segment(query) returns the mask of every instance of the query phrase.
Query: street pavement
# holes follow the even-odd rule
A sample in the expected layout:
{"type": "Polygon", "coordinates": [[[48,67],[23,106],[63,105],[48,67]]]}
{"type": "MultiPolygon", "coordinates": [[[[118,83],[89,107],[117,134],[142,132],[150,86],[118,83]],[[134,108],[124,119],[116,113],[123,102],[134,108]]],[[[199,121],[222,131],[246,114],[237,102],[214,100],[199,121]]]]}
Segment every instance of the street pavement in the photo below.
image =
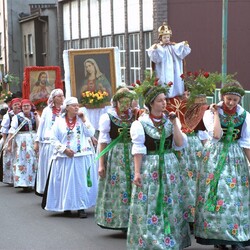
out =
{"type": "MultiPolygon", "coordinates": [[[[94,221],[94,208],[87,210],[88,218],[84,219],[80,219],[75,212],[71,217],[66,217],[65,214],[46,211],[41,208],[41,197],[35,195],[34,192],[29,193],[25,193],[20,189],[16,189],[6,184],[0,183],[0,250],[87,250],[126,250],[126,235],[120,231],[109,230],[98,227],[94,221]]],[[[192,246],[185,249],[192,250],[213,250],[213,246],[208,247],[196,244],[192,236],[192,246]]]]}

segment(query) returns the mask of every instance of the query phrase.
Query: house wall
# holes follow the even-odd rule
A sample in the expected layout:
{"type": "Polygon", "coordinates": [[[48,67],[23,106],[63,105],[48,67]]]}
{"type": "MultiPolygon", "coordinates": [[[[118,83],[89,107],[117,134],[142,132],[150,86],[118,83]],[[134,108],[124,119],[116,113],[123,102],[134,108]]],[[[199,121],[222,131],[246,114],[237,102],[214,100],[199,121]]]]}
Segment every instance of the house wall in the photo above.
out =
{"type": "MultiPolygon", "coordinates": [[[[216,71],[221,72],[222,58],[222,1],[206,0],[168,0],[168,22],[173,31],[173,39],[176,41],[180,41],[187,40],[189,43],[192,50],[191,54],[186,59],[188,71],[195,71],[202,69],[212,72],[216,71]]],[[[228,7],[227,52],[227,73],[232,74],[237,73],[236,78],[246,89],[250,90],[249,78],[248,73],[248,68],[250,64],[250,52],[248,49],[248,41],[250,41],[249,17],[250,9],[250,1],[240,0],[228,0],[228,7]]]]}
{"type": "MultiPolygon", "coordinates": [[[[6,21],[6,25],[4,26],[4,17],[0,18],[0,27],[6,27],[5,28],[6,40],[6,44],[7,58],[0,60],[0,64],[4,64],[4,69],[5,73],[9,72],[16,75],[20,77],[20,85],[10,90],[14,91],[21,90],[21,84],[23,77],[23,70],[24,66],[23,61],[22,40],[21,29],[19,22],[19,17],[20,13],[24,13],[29,14],[30,10],[29,4],[33,4],[42,2],[39,0],[27,0],[23,1],[17,0],[0,0],[0,10],[5,4],[6,8],[5,17],[6,21]]],[[[58,0],[43,0],[42,3],[47,3],[56,4],[58,0]]]]}
{"type": "MultiPolygon", "coordinates": [[[[149,1],[135,0],[123,0],[124,7],[123,12],[125,18],[125,22],[120,22],[123,26],[123,32],[119,35],[124,35],[125,46],[119,48],[123,51],[125,60],[123,79],[128,85],[138,77],[143,78],[143,71],[149,67],[148,59],[145,51],[148,45],[157,41],[158,31],[158,27],[166,20],[173,30],[173,35],[172,40],[176,42],[186,40],[188,41],[192,50],[191,54],[186,58],[187,70],[194,71],[201,69],[212,72],[216,71],[221,72],[222,54],[222,1],[206,0],[152,0],[151,12],[146,14],[148,18],[147,22],[152,22],[151,29],[147,30],[148,34],[145,35],[145,20],[142,16],[145,11],[143,8],[149,1]],[[133,53],[134,49],[131,45],[132,37],[134,37],[134,41],[138,39],[139,49],[137,52],[139,60],[133,58],[133,53]],[[129,29],[129,23],[133,20],[135,29],[129,29]],[[128,12],[140,9],[133,15],[128,12]],[[131,64],[136,61],[136,65],[131,64]]],[[[250,59],[247,43],[250,37],[250,31],[248,23],[248,17],[250,10],[250,1],[242,0],[229,0],[228,22],[227,65],[227,73],[232,74],[237,73],[236,77],[246,89],[250,89],[248,73],[247,69],[250,59]]],[[[74,33],[74,26],[78,28],[85,25],[79,17],[77,24],[71,14],[73,8],[82,2],[86,1],[86,8],[91,9],[94,5],[99,7],[96,8],[96,20],[101,18],[100,6],[96,4],[101,1],[93,0],[59,0],[59,17],[60,40],[59,54],[62,54],[63,49],[90,48],[96,46],[92,42],[93,40],[98,41],[99,46],[105,46],[100,28],[98,35],[93,36],[90,17],[89,14],[89,26],[88,39],[85,44],[83,40],[79,35],[79,41],[75,41],[72,36],[74,33]],[[65,12],[68,16],[67,19],[62,19],[65,12]],[[64,12],[64,8],[67,4],[68,11],[64,12]],[[65,36],[65,26],[67,29],[67,36],[65,36]]],[[[114,42],[117,34],[112,33],[116,24],[108,21],[105,25],[111,25],[111,35],[110,46],[118,45],[114,42]]],[[[112,8],[111,12],[112,18],[118,9],[112,8]]],[[[102,19],[101,22],[103,27],[106,19],[102,19]]],[[[114,6],[115,0],[113,0],[111,6],[114,6]]],[[[59,63],[62,65],[62,58],[59,63]]],[[[80,10],[75,13],[81,13],[80,10]]]]}

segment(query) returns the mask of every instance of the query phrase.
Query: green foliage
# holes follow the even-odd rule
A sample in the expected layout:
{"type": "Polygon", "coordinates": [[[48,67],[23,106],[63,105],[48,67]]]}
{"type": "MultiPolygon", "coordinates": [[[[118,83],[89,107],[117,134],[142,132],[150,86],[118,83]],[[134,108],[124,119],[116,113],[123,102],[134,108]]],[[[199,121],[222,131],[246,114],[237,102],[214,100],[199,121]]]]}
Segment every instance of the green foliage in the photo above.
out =
{"type": "Polygon", "coordinates": [[[4,82],[10,85],[18,85],[19,83],[19,77],[15,76],[14,74],[8,73],[4,76],[3,80],[4,82]]]}
{"type": "Polygon", "coordinates": [[[185,74],[182,74],[181,77],[184,81],[186,89],[190,92],[189,103],[193,103],[195,98],[196,97],[200,95],[213,96],[216,88],[217,83],[218,84],[222,84],[222,80],[224,83],[232,81],[235,74],[233,75],[226,75],[225,80],[223,81],[223,77],[221,73],[215,72],[211,73],[200,70],[201,71],[195,72],[189,72],[185,74]]]}

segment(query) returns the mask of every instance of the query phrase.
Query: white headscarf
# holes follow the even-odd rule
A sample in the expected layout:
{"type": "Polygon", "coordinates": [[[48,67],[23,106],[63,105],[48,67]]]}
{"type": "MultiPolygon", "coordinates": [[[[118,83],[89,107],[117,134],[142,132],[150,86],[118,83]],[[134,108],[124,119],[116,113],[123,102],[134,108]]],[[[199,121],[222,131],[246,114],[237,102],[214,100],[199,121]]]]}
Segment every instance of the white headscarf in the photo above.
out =
{"type": "Polygon", "coordinates": [[[63,91],[62,90],[58,88],[59,89],[56,89],[52,90],[48,99],[47,103],[50,108],[52,108],[54,105],[54,97],[58,95],[64,95],[63,91]]]}
{"type": "Polygon", "coordinates": [[[78,99],[75,97],[69,97],[65,99],[64,101],[64,105],[66,108],[67,105],[74,104],[78,104],[78,99]]]}

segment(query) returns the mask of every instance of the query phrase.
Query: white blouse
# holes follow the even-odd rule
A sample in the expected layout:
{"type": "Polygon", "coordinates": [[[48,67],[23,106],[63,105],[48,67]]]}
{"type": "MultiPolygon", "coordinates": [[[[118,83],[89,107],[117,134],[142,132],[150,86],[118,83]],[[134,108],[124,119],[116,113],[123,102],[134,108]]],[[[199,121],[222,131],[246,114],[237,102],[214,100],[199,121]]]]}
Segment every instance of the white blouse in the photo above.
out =
{"type": "MultiPolygon", "coordinates": [[[[241,134],[241,138],[238,140],[238,144],[241,146],[239,147],[248,148],[249,150],[250,146],[250,116],[249,112],[247,112],[245,121],[244,122],[242,126],[241,134]]],[[[209,134],[212,138],[211,142],[216,142],[220,140],[223,135],[223,131],[221,131],[221,136],[219,139],[215,139],[213,138],[214,128],[214,115],[210,110],[206,110],[203,118],[204,124],[209,134]]],[[[236,113],[237,112],[240,116],[244,111],[244,109],[239,105],[237,105],[236,113]]],[[[223,115],[224,113],[223,109],[221,108],[218,109],[219,114],[223,115]]],[[[220,107],[222,107],[223,102],[221,102],[217,105],[220,107]]]]}
{"type": "MultiPolygon", "coordinates": [[[[140,116],[138,120],[133,122],[130,131],[130,133],[133,145],[132,148],[132,153],[133,155],[138,154],[147,154],[147,149],[144,143],[145,143],[145,131],[143,126],[142,123],[146,123],[151,129],[153,133],[154,133],[153,138],[158,139],[160,139],[161,135],[158,131],[154,126],[153,123],[148,114],[145,113],[140,116]]],[[[172,146],[173,148],[178,151],[182,149],[187,146],[187,136],[182,132],[181,131],[183,138],[183,142],[182,146],[179,147],[175,145],[174,141],[173,139],[172,146]]],[[[167,121],[164,126],[167,135],[168,134],[169,135],[173,133],[173,126],[169,119],[167,119],[167,121]]],[[[178,127],[181,128],[181,124],[178,118],[175,119],[177,119],[178,127]]]]}
{"type": "Polygon", "coordinates": [[[74,157],[86,155],[93,154],[93,152],[88,138],[94,136],[95,130],[87,118],[85,116],[86,121],[84,124],[81,119],[77,115],[76,123],[73,129],[69,133],[66,122],[65,117],[58,117],[52,127],[51,139],[51,143],[54,147],[55,152],[54,153],[53,158],[60,157],[67,157],[67,155],[63,153],[67,147],[71,149],[75,152],[74,157]]]}

